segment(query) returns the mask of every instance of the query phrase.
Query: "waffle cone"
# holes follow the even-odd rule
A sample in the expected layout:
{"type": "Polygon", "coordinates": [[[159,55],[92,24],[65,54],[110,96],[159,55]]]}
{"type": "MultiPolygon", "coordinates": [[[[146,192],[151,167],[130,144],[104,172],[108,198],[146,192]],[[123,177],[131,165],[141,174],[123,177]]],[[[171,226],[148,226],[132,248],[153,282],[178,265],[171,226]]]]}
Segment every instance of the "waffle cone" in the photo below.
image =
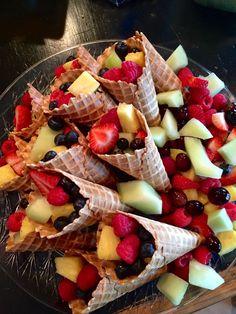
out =
{"type": "MultiPolygon", "coordinates": [[[[64,104],[58,108],[52,109],[54,110],[49,110],[49,105],[50,99],[46,96],[44,100],[43,107],[45,113],[51,115],[61,116],[65,118],[69,118],[70,120],[81,124],[90,125],[94,124],[101,116],[109,110],[116,106],[116,104],[110,95],[109,95],[100,88],[97,92],[86,95],[82,94],[76,97],[71,98],[68,104],[64,104]]],[[[62,83],[68,82],[72,82],[83,72],[80,68],[79,70],[71,70],[63,73],[60,77],[55,80],[53,86],[50,87],[52,91],[59,88],[62,83]]]]}
{"type": "Polygon", "coordinates": [[[82,69],[85,70],[90,71],[96,74],[98,73],[101,67],[99,63],[93,57],[85,47],[81,46],[80,46],[77,51],[77,57],[82,69]]]}
{"type": "MultiPolygon", "coordinates": [[[[152,77],[150,64],[147,55],[147,51],[145,47],[140,39],[134,36],[126,41],[128,45],[139,50],[144,52],[145,58],[145,64],[142,75],[137,79],[137,84],[128,83],[124,81],[118,81],[118,82],[105,79],[99,76],[95,76],[98,81],[103,85],[114,98],[120,102],[124,102],[128,104],[133,104],[136,108],[142,112],[150,126],[157,125],[159,124],[160,120],[158,103],[157,102],[155,89],[152,77]]],[[[98,57],[98,61],[102,66],[105,60],[110,53],[111,47],[108,47],[101,56],[98,57]]]]}
{"type": "Polygon", "coordinates": [[[138,38],[143,44],[146,49],[147,57],[149,59],[151,71],[156,90],[159,92],[161,92],[173,90],[177,90],[182,88],[182,86],[181,82],[177,76],[174,72],[168,65],[162,57],[146,37],[143,33],[136,32],[134,38],[138,38]]]}
{"type": "Polygon", "coordinates": [[[147,134],[145,141],[145,148],[137,150],[135,150],[133,154],[126,153],[122,154],[99,154],[98,156],[102,159],[132,176],[140,180],[145,180],[150,184],[156,189],[160,191],[164,191],[170,189],[170,182],[168,176],[166,172],[159,153],[157,148],[154,142],[146,121],[143,115],[136,109],[136,113],[139,120],[142,128],[147,134]]]}
{"type": "MultiPolygon", "coordinates": [[[[70,174],[64,172],[60,170],[46,170],[52,173],[59,173],[73,181],[80,189],[80,193],[83,197],[87,199],[85,206],[79,211],[79,217],[75,219],[72,223],[64,227],[64,229],[59,233],[51,224],[40,225],[39,223],[35,230],[40,233],[40,236],[50,238],[58,237],[64,234],[72,232],[84,227],[90,226],[97,223],[102,217],[104,213],[111,212],[116,212],[117,210],[124,211],[132,211],[132,208],[122,203],[117,192],[101,185],[96,184],[74,176],[70,174]]],[[[31,165],[31,168],[38,168],[34,166],[36,165],[31,165]]]]}
{"type": "Polygon", "coordinates": [[[88,232],[84,233],[75,231],[76,232],[69,233],[57,238],[52,239],[42,238],[40,237],[39,233],[35,232],[30,232],[21,242],[14,243],[14,235],[10,233],[6,245],[6,252],[19,252],[32,251],[30,252],[39,251],[60,250],[64,251],[68,249],[85,249],[87,250],[96,248],[96,236],[95,232],[88,232]]]}

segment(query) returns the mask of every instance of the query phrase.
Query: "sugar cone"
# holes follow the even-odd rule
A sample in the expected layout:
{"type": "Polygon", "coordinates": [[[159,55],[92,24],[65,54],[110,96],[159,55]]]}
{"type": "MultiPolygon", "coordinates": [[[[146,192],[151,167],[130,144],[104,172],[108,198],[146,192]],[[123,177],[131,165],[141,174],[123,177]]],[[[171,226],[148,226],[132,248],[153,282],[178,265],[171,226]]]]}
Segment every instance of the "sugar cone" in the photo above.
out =
{"type": "MultiPolygon", "coordinates": [[[[145,58],[145,64],[142,75],[137,79],[137,84],[129,83],[122,81],[118,81],[118,82],[105,79],[97,75],[95,77],[108,91],[114,98],[120,102],[126,102],[124,103],[132,104],[139,110],[143,113],[147,121],[148,125],[152,126],[154,125],[158,125],[160,121],[159,109],[156,97],[155,89],[152,77],[150,64],[147,55],[147,51],[141,40],[135,36],[127,40],[127,44],[133,48],[136,48],[144,52],[145,58]]],[[[102,66],[105,60],[110,53],[111,47],[108,47],[101,56],[98,57],[98,61],[102,66]]]]}
{"type": "MultiPolygon", "coordinates": [[[[67,177],[75,183],[80,189],[80,193],[83,197],[87,199],[85,206],[79,212],[79,217],[70,224],[64,227],[64,229],[59,233],[51,224],[43,225],[38,224],[35,230],[40,233],[40,237],[45,237],[52,238],[57,237],[70,232],[75,231],[83,227],[90,226],[97,223],[101,218],[104,213],[110,212],[116,212],[117,210],[126,211],[132,211],[132,208],[122,203],[121,202],[118,193],[115,191],[105,187],[85,180],[59,170],[47,170],[47,172],[60,174],[67,177]]],[[[31,168],[37,169],[36,165],[31,165],[31,168]]],[[[42,169],[38,169],[38,171],[42,171],[42,169]]]]}
{"type": "Polygon", "coordinates": [[[170,187],[170,182],[168,176],[166,172],[159,153],[157,148],[154,142],[146,121],[143,115],[136,109],[136,113],[139,120],[142,128],[147,134],[145,141],[145,148],[137,150],[135,150],[133,154],[128,153],[120,154],[98,154],[99,157],[104,160],[132,176],[140,180],[145,180],[150,184],[156,189],[162,191],[168,190],[170,187]]]}
{"type": "MultiPolygon", "coordinates": [[[[116,106],[115,101],[100,87],[95,93],[91,93],[87,95],[82,94],[76,97],[71,98],[68,104],[64,104],[58,108],[52,109],[54,110],[49,110],[50,97],[46,96],[44,99],[43,108],[45,113],[51,115],[56,115],[61,116],[65,118],[69,118],[70,120],[81,124],[90,125],[94,124],[101,116],[109,110],[116,106]]],[[[59,88],[62,83],[68,82],[72,82],[83,72],[80,68],[79,70],[71,70],[63,73],[60,77],[56,79],[51,87],[52,91],[59,88]]]]}
{"type": "Polygon", "coordinates": [[[152,75],[156,90],[159,92],[174,90],[177,90],[182,88],[182,86],[181,82],[177,76],[150,42],[143,33],[136,32],[134,38],[138,38],[143,44],[146,49],[147,54],[147,58],[149,59],[151,70],[152,75]]]}

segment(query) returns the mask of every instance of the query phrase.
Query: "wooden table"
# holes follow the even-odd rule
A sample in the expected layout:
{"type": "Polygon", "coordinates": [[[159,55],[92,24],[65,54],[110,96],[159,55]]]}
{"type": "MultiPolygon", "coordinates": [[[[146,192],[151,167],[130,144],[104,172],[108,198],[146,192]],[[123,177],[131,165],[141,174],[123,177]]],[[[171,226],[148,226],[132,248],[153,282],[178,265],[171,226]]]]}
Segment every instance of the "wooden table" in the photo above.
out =
{"type": "MultiPolygon", "coordinates": [[[[63,49],[80,43],[102,39],[119,38],[129,37],[136,30],[142,30],[152,42],[174,49],[180,42],[184,47],[188,56],[215,72],[226,82],[232,91],[236,88],[236,56],[235,52],[236,42],[236,31],[235,14],[218,11],[200,7],[189,0],[148,0],[132,0],[118,9],[106,0],[24,0],[20,1],[14,0],[10,0],[1,2],[0,17],[0,93],[4,90],[16,77],[35,63],[44,58],[63,49]]],[[[12,282],[0,270],[0,290],[1,314],[31,313],[38,314],[51,314],[56,312],[45,307],[27,295],[12,282]]],[[[223,288],[203,295],[201,301],[197,300],[185,307],[185,313],[191,313],[199,308],[236,294],[234,280],[236,272],[234,268],[232,273],[226,275],[233,278],[223,288]]],[[[144,312],[142,308],[138,308],[136,313],[144,312]]],[[[176,313],[183,313],[182,309],[176,309],[176,313]]]]}

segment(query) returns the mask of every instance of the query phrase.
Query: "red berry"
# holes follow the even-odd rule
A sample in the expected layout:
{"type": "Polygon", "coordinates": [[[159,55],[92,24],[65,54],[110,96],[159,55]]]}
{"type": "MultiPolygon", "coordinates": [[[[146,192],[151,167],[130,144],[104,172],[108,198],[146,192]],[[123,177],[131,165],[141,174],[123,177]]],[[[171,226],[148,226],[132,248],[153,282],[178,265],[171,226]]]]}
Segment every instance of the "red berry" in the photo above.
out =
{"type": "Polygon", "coordinates": [[[214,108],[218,111],[226,109],[227,105],[227,98],[222,94],[220,93],[216,95],[213,98],[213,108],[214,108]]]}
{"type": "Polygon", "coordinates": [[[189,105],[188,108],[189,119],[193,118],[197,119],[205,125],[206,121],[205,122],[204,110],[203,110],[201,105],[189,105]]]}
{"type": "Polygon", "coordinates": [[[0,156],[0,167],[1,167],[7,164],[5,157],[6,156],[2,156],[1,158],[0,156]]]}
{"type": "Polygon", "coordinates": [[[193,253],[193,257],[199,262],[206,265],[209,264],[210,261],[212,257],[212,254],[205,245],[202,245],[198,247],[191,253],[193,253]]]}
{"type": "Polygon", "coordinates": [[[207,145],[208,146],[206,146],[208,150],[210,150],[213,154],[214,152],[213,157],[213,161],[221,161],[222,159],[221,155],[218,153],[218,149],[222,147],[224,143],[223,142],[222,138],[218,136],[213,137],[212,139],[208,140],[207,145]]]}
{"type": "Polygon", "coordinates": [[[236,128],[233,128],[227,138],[227,142],[229,142],[234,139],[236,138],[236,128]]]}
{"type": "Polygon", "coordinates": [[[168,194],[164,193],[160,193],[160,196],[162,200],[162,214],[168,214],[174,210],[174,209],[171,202],[169,197],[168,194]]]}
{"type": "Polygon", "coordinates": [[[114,230],[114,233],[119,237],[124,237],[132,233],[135,233],[138,227],[138,222],[134,219],[131,217],[118,213],[114,215],[112,219],[112,226],[114,230]]]}
{"type": "Polygon", "coordinates": [[[66,72],[66,71],[63,66],[64,65],[59,65],[61,66],[56,67],[54,71],[55,76],[58,78],[60,77],[62,73],[66,72]]]}
{"type": "Polygon", "coordinates": [[[90,290],[96,287],[100,280],[101,279],[98,273],[98,272],[97,268],[93,265],[88,263],[82,268],[77,278],[77,285],[81,291],[86,291],[90,290]]]}
{"type": "Polygon", "coordinates": [[[173,176],[171,183],[172,183],[172,187],[178,189],[198,189],[199,187],[199,183],[191,180],[191,179],[188,178],[178,174],[177,174],[173,176]]]}
{"type": "Polygon", "coordinates": [[[26,216],[24,212],[20,211],[17,211],[9,216],[7,222],[6,221],[6,226],[9,231],[16,232],[20,231],[22,223],[23,220],[25,216],[26,216]]]}
{"type": "Polygon", "coordinates": [[[171,272],[175,274],[177,276],[188,282],[189,278],[189,265],[186,266],[181,268],[177,267],[173,267],[171,270],[171,272]]]}
{"type": "Polygon", "coordinates": [[[176,189],[172,188],[168,193],[170,199],[172,204],[176,207],[181,207],[185,206],[185,205],[187,201],[187,197],[185,193],[181,190],[180,189],[176,189]]]}
{"type": "Polygon", "coordinates": [[[146,136],[147,138],[147,133],[145,131],[141,130],[140,131],[139,130],[135,136],[135,138],[139,138],[145,140],[146,136]]]}
{"type": "Polygon", "coordinates": [[[129,83],[136,83],[138,78],[142,75],[142,67],[136,63],[132,61],[123,61],[122,64],[122,76],[121,80],[126,82],[129,83]]]}
{"type": "Polygon", "coordinates": [[[59,182],[61,178],[61,177],[57,175],[47,174],[47,173],[35,170],[30,170],[29,173],[30,176],[33,181],[42,195],[47,197],[49,191],[56,187],[56,186],[59,182]]]}
{"type": "Polygon", "coordinates": [[[199,189],[202,193],[207,194],[208,194],[211,188],[216,187],[220,187],[221,185],[221,183],[219,179],[209,178],[202,180],[199,182],[199,189]]]}
{"type": "Polygon", "coordinates": [[[192,221],[192,217],[189,215],[185,209],[186,208],[177,208],[174,212],[169,215],[164,217],[159,220],[163,222],[163,223],[170,224],[178,227],[183,228],[187,227],[191,222],[192,221]]]}
{"type": "Polygon", "coordinates": [[[64,135],[65,133],[65,135],[71,131],[72,131],[71,127],[70,126],[66,126],[65,128],[64,126],[63,133],[64,135]]]}
{"type": "Polygon", "coordinates": [[[199,88],[207,88],[208,85],[208,81],[204,79],[197,77],[192,77],[189,81],[188,83],[190,87],[199,88]]]}
{"type": "Polygon", "coordinates": [[[212,106],[213,100],[211,96],[209,95],[206,96],[201,100],[200,101],[198,104],[201,106],[204,111],[210,110],[212,106]]]}
{"type": "Polygon", "coordinates": [[[50,190],[47,196],[47,200],[49,203],[50,204],[56,206],[60,206],[64,205],[69,202],[70,197],[69,194],[64,191],[62,187],[58,186],[57,186],[50,190]]]}
{"type": "Polygon", "coordinates": [[[73,69],[77,69],[81,68],[81,66],[78,60],[79,59],[76,59],[72,61],[72,67],[73,69]]]}
{"type": "Polygon", "coordinates": [[[177,170],[176,168],[176,164],[174,160],[169,156],[162,158],[162,161],[164,165],[166,171],[169,177],[170,176],[171,176],[175,174],[177,170]]]}
{"type": "Polygon", "coordinates": [[[68,105],[69,102],[72,97],[73,97],[75,96],[71,93],[66,93],[68,94],[63,94],[63,95],[58,101],[58,107],[60,108],[61,106],[65,104],[66,105],[68,105]]]}
{"type": "Polygon", "coordinates": [[[107,123],[105,124],[92,127],[89,133],[89,137],[90,147],[92,151],[98,154],[104,154],[108,153],[113,149],[114,149],[117,142],[119,138],[119,133],[117,128],[115,124],[113,123],[107,123]]]}
{"type": "Polygon", "coordinates": [[[191,252],[189,252],[187,253],[173,261],[174,265],[179,268],[182,268],[187,266],[188,264],[189,266],[189,262],[192,260],[193,256],[191,252]]]}
{"type": "Polygon", "coordinates": [[[192,72],[189,68],[185,67],[185,68],[180,69],[178,73],[178,76],[181,81],[183,86],[189,86],[189,80],[193,77],[193,73],[192,72]]]}
{"type": "Polygon", "coordinates": [[[193,103],[198,103],[207,96],[209,95],[209,89],[205,87],[200,87],[202,88],[190,88],[189,91],[190,89],[191,101],[193,103]]]}
{"type": "Polygon", "coordinates": [[[162,158],[163,157],[170,156],[170,148],[168,147],[164,147],[162,148],[158,148],[158,150],[162,158]]]}
{"type": "Polygon", "coordinates": [[[13,169],[17,175],[22,176],[25,168],[25,164],[22,158],[18,156],[17,156],[16,152],[10,152],[12,153],[8,153],[5,157],[6,161],[13,169]]]}
{"type": "Polygon", "coordinates": [[[187,154],[183,153],[179,153],[176,157],[176,166],[179,171],[188,171],[191,167],[191,162],[187,154]]]}
{"type": "Polygon", "coordinates": [[[62,90],[56,89],[58,90],[54,90],[50,95],[50,101],[54,101],[55,100],[59,102],[62,97],[64,96],[64,92],[62,90]]]}
{"type": "MultiPolygon", "coordinates": [[[[214,109],[210,109],[206,111],[205,112],[205,126],[207,126],[207,127],[212,125],[212,115],[216,113],[216,110],[214,109]]],[[[216,131],[219,132],[219,130],[216,131]]]]}
{"type": "Polygon", "coordinates": [[[14,152],[18,149],[17,148],[15,144],[15,141],[11,139],[8,139],[4,141],[1,146],[1,150],[4,155],[8,155],[6,154],[14,152]]]}
{"type": "Polygon", "coordinates": [[[114,68],[110,69],[104,73],[102,77],[109,80],[118,82],[119,81],[122,79],[122,73],[121,68],[114,68]]]}
{"type": "Polygon", "coordinates": [[[227,213],[231,220],[232,221],[236,221],[236,204],[229,202],[225,204],[224,203],[224,208],[225,208],[227,213]]]}
{"type": "Polygon", "coordinates": [[[32,117],[30,108],[27,107],[23,105],[17,105],[15,109],[16,127],[15,125],[16,131],[20,131],[24,128],[28,128],[32,121],[32,117]]]}
{"type": "Polygon", "coordinates": [[[218,112],[212,115],[212,122],[214,126],[218,129],[222,131],[228,131],[229,129],[229,127],[225,119],[225,115],[224,112],[218,112]]]}
{"type": "Polygon", "coordinates": [[[113,108],[110,110],[102,116],[99,123],[100,125],[108,123],[114,123],[116,126],[119,132],[122,132],[122,129],[117,112],[117,108],[113,108]]]}
{"type": "Polygon", "coordinates": [[[192,219],[192,222],[190,223],[189,228],[190,229],[193,231],[197,232],[205,237],[212,235],[212,231],[207,224],[208,217],[204,212],[203,214],[196,216],[195,215],[192,219]]]}
{"type": "Polygon", "coordinates": [[[131,235],[126,236],[118,245],[116,249],[117,253],[123,261],[124,261],[128,264],[133,264],[136,260],[139,254],[140,246],[141,246],[141,242],[137,235],[133,234],[129,234],[131,235]]]}
{"type": "Polygon", "coordinates": [[[231,185],[232,184],[236,184],[236,167],[233,167],[232,171],[227,175],[221,177],[220,181],[223,186],[231,185]]]}
{"type": "Polygon", "coordinates": [[[31,105],[32,99],[29,93],[30,92],[25,92],[21,98],[21,104],[30,108],[31,108],[31,105]]]}
{"type": "Polygon", "coordinates": [[[73,300],[76,299],[76,291],[77,287],[75,283],[65,278],[60,281],[58,285],[58,291],[59,295],[63,301],[67,301],[68,302],[73,300]]]}

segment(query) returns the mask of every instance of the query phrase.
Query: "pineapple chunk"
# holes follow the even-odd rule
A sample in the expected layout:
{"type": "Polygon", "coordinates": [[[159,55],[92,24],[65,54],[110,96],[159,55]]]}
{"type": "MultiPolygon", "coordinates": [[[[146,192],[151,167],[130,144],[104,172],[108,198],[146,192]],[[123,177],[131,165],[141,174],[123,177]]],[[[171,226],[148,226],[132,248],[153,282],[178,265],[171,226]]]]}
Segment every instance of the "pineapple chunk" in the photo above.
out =
{"type": "Polygon", "coordinates": [[[72,69],[72,64],[74,60],[70,61],[69,61],[63,64],[63,68],[67,71],[71,69],[72,69]]]}
{"type": "Polygon", "coordinates": [[[123,132],[132,133],[137,133],[137,131],[141,129],[141,127],[137,116],[133,106],[132,104],[121,103],[118,105],[117,112],[120,123],[122,127],[123,132]]]}
{"type": "Polygon", "coordinates": [[[18,177],[18,176],[14,171],[9,164],[7,164],[5,165],[0,167],[0,187],[4,186],[5,183],[7,183],[12,180],[18,177]]]}
{"type": "Polygon", "coordinates": [[[34,225],[26,215],[24,219],[23,218],[22,224],[20,230],[20,239],[23,240],[28,234],[33,232],[35,231],[35,227],[34,225]]]}
{"type": "Polygon", "coordinates": [[[198,193],[196,189],[187,189],[182,191],[186,194],[187,198],[188,201],[193,200],[198,200],[198,193]]]}
{"type": "Polygon", "coordinates": [[[50,218],[52,214],[52,210],[53,206],[52,205],[48,203],[47,199],[44,197],[38,197],[27,206],[26,211],[27,216],[34,221],[40,223],[44,224],[47,223],[50,218]]]}
{"type": "Polygon", "coordinates": [[[181,172],[182,175],[187,178],[193,181],[197,181],[198,179],[192,166],[190,169],[184,172],[181,172]]]}
{"type": "Polygon", "coordinates": [[[204,206],[204,213],[209,214],[212,212],[213,212],[219,209],[219,208],[218,206],[211,203],[212,202],[207,202],[204,206]]]}
{"type": "Polygon", "coordinates": [[[145,57],[143,52],[141,51],[139,52],[132,53],[134,52],[132,52],[127,54],[125,58],[125,61],[132,61],[136,63],[142,67],[146,66],[145,65],[145,57]]]}
{"type": "Polygon", "coordinates": [[[58,154],[62,152],[67,150],[67,147],[63,145],[59,146],[56,146],[51,149],[51,150],[56,152],[58,154]]]}
{"type": "Polygon", "coordinates": [[[198,201],[200,201],[204,206],[207,202],[208,203],[209,200],[207,195],[204,193],[200,191],[198,191],[198,201]]]}
{"type": "Polygon", "coordinates": [[[120,260],[120,258],[117,253],[116,249],[120,241],[119,237],[117,237],[114,233],[113,228],[110,226],[104,225],[102,229],[97,249],[97,255],[99,259],[104,260],[120,260]]]}
{"type": "Polygon", "coordinates": [[[172,148],[170,150],[170,157],[175,160],[176,160],[177,155],[181,153],[187,154],[186,153],[186,152],[180,149],[176,149],[172,148]]]}
{"type": "Polygon", "coordinates": [[[229,185],[224,187],[230,194],[230,201],[233,202],[231,201],[236,201],[236,185],[229,185]]]}
{"type": "Polygon", "coordinates": [[[75,96],[80,96],[78,95],[82,94],[86,95],[90,93],[94,93],[98,88],[100,85],[100,83],[95,80],[87,71],[84,71],[72,84],[67,90],[75,96]]]}
{"type": "Polygon", "coordinates": [[[74,210],[73,204],[71,203],[67,203],[69,204],[66,204],[62,206],[52,206],[52,215],[51,217],[53,223],[57,218],[62,216],[64,217],[68,217],[74,210]]]}
{"type": "Polygon", "coordinates": [[[223,255],[228,253],[236,249],[236,231],[232,230],[228,231],[225,231],[217,234],[217,236],[221,244],[221,250],[219,253],[219,255],[223,255]]]}
{"type": "Polygon", "coordinates": [[[78,276],[80,272],[84,265],[84,261],[82,257],[75,257],[71,256],[67,257],[68,256],[64,256],[62,257],[56,257],[55,259],[56,273],[57,273],[66,278],[76,283],[77,279],[78,276]]]}

